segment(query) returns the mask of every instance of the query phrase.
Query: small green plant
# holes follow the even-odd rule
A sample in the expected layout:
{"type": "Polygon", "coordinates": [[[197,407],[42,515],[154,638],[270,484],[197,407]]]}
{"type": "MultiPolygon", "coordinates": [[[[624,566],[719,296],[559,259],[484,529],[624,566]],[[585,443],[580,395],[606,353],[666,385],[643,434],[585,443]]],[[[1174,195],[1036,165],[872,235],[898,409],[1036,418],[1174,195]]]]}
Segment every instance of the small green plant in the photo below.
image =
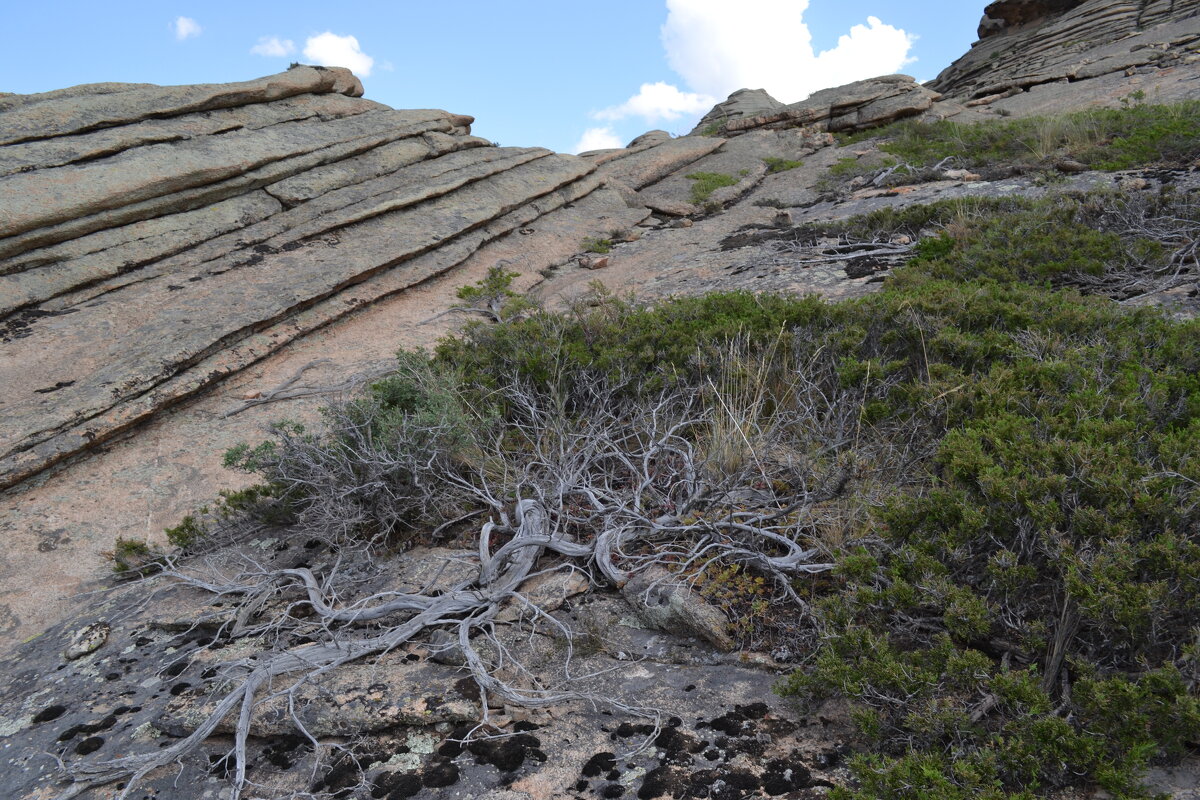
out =
{"type": "Polygon", "coordinates": [[[584,239],[583,244],[584,251],[601,255],[610,253],[613,247],[613,243],[612,239],[606,238],[597,238],[589,237],[584,239]]]}
{"type": "Polygon", "coordinates": [[[684,176],[694,182],[691,188],[691,200],[694,204],[703,205],[717,189],[736,185],[739,180],[735,177],[724,173],[708,172],[697,172],[684,176]]]}
{"type": "Polygon", "coordinates": [[[724,122],[723,120],[719,120],[711,122],[702,129],[700,130],[698,135],[706,137],[715,137],[720,135],[724,122]]]}
{"type": "Polygon", "coordinates": [[[166,528],[164,532],[169,543],[173,546],[182,550],[186,550],[201,541],[207,534],[206,527],[193,515],[186,515],[178,525],[166,528]]]}
{"type": "Polygon", "coordinates": [[[156,572],[162,568],[162,553],[144,541],[118,537],[109,556],[113,563],[113,571],[120,575],[147,575],[156,572]]]}
{"type": "Polygon", "coordinates": [[[533,306],[532,302],[512,289],[512,283],[519,273],[505,269],[502,263],[489,268],[485,277],[473,285],[463,286],[457,290],[456,295],[461,302],[454,307],[463,309],[483,312],[498,321],[523,313],[533,306]]]}
{"type": "Polygon", "coordinates": [[[1138,89],[1123,96],[1120,100],[1122,106],[1128,108],[1129,106],[1139,104],[1143,102],[1147,96],[1144,90],[1138,89]]]}
{"type": "Polygon", "coordinates": [[[779,157],[769,157],[762,159],[768,168],[768,173],[773,174],[782,172],[801,167],[803,166],[803,161],[797,160],[790,160],[779,157]]]}

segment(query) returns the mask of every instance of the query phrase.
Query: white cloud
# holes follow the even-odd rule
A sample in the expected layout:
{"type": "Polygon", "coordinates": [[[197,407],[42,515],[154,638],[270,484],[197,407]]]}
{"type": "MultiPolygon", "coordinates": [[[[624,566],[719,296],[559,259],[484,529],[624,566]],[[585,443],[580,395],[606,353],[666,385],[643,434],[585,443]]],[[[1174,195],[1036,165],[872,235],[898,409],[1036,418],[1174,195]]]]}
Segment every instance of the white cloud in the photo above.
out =
{"type": "Polygon", "coordinates": [[[913,36],[872,16],[840,37],[835,48],[818,53],[813,49],[811,33],[802,19],[810,0],[740,0],[735,4],[725,0],[667,0],[668,18],[661,31],[668,62],[694,92],[723,98],[738,88],[763,88],[783,103],[797,102],[816,90],[897,71],[908,62],[913,36]]]}
{"type": "Polygon", "coordinates": [[[611,127],[597,127],[586,129],[572,152],[578,153],[596,150],[622,148],[624,144],[611,127]]]}
{"type": "Polygon", "coordinates": [[[308,38],[303,53],[306,59],[322,66],[338,66],[348,68],[359,77],[369,77],[374,64],[374,59],[361,51],[357,38],[351,35],[340,36],[327,32],[308,38]]]}
{"type": "Polygon", "coordinates": [[[661,81],[653,84],[643,84],[637,94],[621,105],[608,108],[592,114],[595,119],[614,121],[631,116],[640,116],[650,125],[662,120],[675,120],[686,115],[700,115],[704,113],[716,103],[717,99],[707,95],[683,92],[674,86],[661,81]]]}
{"type": "Polygon", "coordinates": [[[177,40],[181,41],[199,36],[202,32],[202,27],[193,19],[188,17],[180,16],[175,19],[171,26],[174,31],[177,40]]]}
{"type": "Polygon", "coordinates": [[[258,43],[250,49],[250,53],[268,57],[285,57],[295,52],[296,48],[293,41],[286,39],[282,40],[274,36],[268,37],[264,36],[259,38],[258,43]]]}

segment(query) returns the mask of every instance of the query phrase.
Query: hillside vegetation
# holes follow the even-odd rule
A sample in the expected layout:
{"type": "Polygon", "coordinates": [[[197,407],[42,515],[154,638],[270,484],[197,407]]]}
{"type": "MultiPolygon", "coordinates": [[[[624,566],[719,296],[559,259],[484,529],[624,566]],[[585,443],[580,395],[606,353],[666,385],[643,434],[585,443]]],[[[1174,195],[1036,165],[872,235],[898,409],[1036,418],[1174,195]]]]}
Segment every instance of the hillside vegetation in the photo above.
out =
{"type": "MultiPolygon", "coordinates": [[[[507,536],[523,535],[502,509],[544,508],[548,535],[597,582],[620,583],[648,569],[664,569],[726,611],[740,647],[772,651],[796,665],[777,690],[813,708],[829,700],[850,703],[859,735],[853,769],[857,788],[834,790],[841,800],[1029,798],[1071,785],[1099,786],[1115,797],[1141,797],[1144,769],[1195,752],[1200,735],[1200,323],[1114,303],[1196,277],[1197,197],[1166,192],[944,202],[793,230],[798,239],[835,235],[858,241],[916,238],[915,256],[874,295],[847,302],[726,292],[647,305],[597,289],[566,313],[550,313],[515,297],[501,268],[460,297],[485,300],[497,324],[473,323],[430,353],[401,353],[399,371],[329,409],[321,432],[281,423],[270,442],[229,452],[228,464],[261,475],[263,486],[227,497],[222,514],[255,514],[354,552],[385,552],[482,512],[500,513],[507,536]]],[[[1191,103],[1169,114],[1138,108],[1087,117],[1108,126],[1072,155],[1101,166],[1146,161],[1125,121],[1148,120],[1175,143],[1177,115],[1196,114],[1191,103]]],[[[942,159],[951,135],[974,142],[972,152],[1013,156],[1004,125],[976,129],[907,123],[888,132],[895,155],[927,165],[942,159]]],[[[206,526],[193,519],[175,535],[191,544],[206,526]]],[[[1194,121],[1191,134],[1169,158],[1194,158],[1194,121]]]]}
{"type": "Polygon", "coordinates": [[[956,167],[975,171],[989,179],[1030,171],[1081,171],[1085,169],[1112,171],[1160,165],[1190,165],[1200,157],[1200,100],[1164,105],[1144,105],[1138,100],[1120,109],[1094,109],[1053,116],[1020,117],[978,125],[945,120],[935,121],[903,120],[881,128],[841,137],[843,146],[878,140],[883,158],[859,160],[849,156],[833,166],[830,177],[839,180],[886,171],[882,184],[899,185],[927,180],[936,168],[956,167]]]}

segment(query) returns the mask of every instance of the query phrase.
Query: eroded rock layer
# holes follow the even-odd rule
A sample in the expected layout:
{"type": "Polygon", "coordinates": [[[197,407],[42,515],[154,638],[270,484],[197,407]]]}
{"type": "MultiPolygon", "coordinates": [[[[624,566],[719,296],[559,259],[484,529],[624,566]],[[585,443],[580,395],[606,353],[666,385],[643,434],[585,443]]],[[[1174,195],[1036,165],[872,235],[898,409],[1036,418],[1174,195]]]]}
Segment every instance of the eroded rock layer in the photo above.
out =
{"type": "Polygon", "coordinates": [[[362,98],[359,81],[347,70],[299,67],[279,75],[238,84],[167,87],[109,84],[3,99],[0,114],[0,322],[5,345],[0,360],[0,487],[8,486],[115,434],[366,303],[413,285],[464,260],[482,245],[598,188],[591,163],[538,148],[497,148],[469,133],[473,118],[437,110],[394,110],[362,98]]]}
{"type": "Polygon", "coordinates": [[[1126,94],[1143,88],[1147,102],[1166,102],[1198,96],[1200,85],[1200,0],[1084,0],[1008,0],[987,6],[979,31],[981,40],[930,83],[930,87],[956,102],[992,104],[1011,113],[1049,113],[1083,105],[1113,105],[1126,94]]]}

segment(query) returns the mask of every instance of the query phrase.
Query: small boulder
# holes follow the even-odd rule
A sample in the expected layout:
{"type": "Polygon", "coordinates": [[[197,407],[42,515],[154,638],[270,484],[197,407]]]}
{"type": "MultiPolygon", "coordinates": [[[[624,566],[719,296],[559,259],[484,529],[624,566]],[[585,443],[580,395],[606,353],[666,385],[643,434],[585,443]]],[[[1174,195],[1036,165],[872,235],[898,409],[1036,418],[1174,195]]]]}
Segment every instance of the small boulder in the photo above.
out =
{"type": "Polygon", "coordinates": [[[63,652],[63,656],[67,661],[75,660],[96,651],[105,644],[111,631],[111,627],[105,622],[101,621],[83,627],[74,633],[70,642],[63,652]]]}
{"type": "Polygon", "coordinates": [[[669,132],[662,130],[653,130],[639,136],[634,139],[627,145],[627,149],[632,149],[646,147],[650,147],[665,143],[671,140],[672,136],[669,132]]]}
{"type": "Polygon", "coordinates": [[[734,649],[735,643],[728,631],[728,622],[724,614],[687,586],[679,583],[675,577],[662,569],[649,569],[637,575],[624,585],[622,592],[627,602],[646,625],[665,632],[699,637],[724,653],[734,649]]]}
{"type": "Polygon", "coordinates": [[[697,134],[718,128],[728,120],[759,117],[775,113],[785,108],[784,104],[774,98],[762,89],[739,89],[731,94],[728,98],[715,106],[702,118],[691,134],[697,134]]]}

